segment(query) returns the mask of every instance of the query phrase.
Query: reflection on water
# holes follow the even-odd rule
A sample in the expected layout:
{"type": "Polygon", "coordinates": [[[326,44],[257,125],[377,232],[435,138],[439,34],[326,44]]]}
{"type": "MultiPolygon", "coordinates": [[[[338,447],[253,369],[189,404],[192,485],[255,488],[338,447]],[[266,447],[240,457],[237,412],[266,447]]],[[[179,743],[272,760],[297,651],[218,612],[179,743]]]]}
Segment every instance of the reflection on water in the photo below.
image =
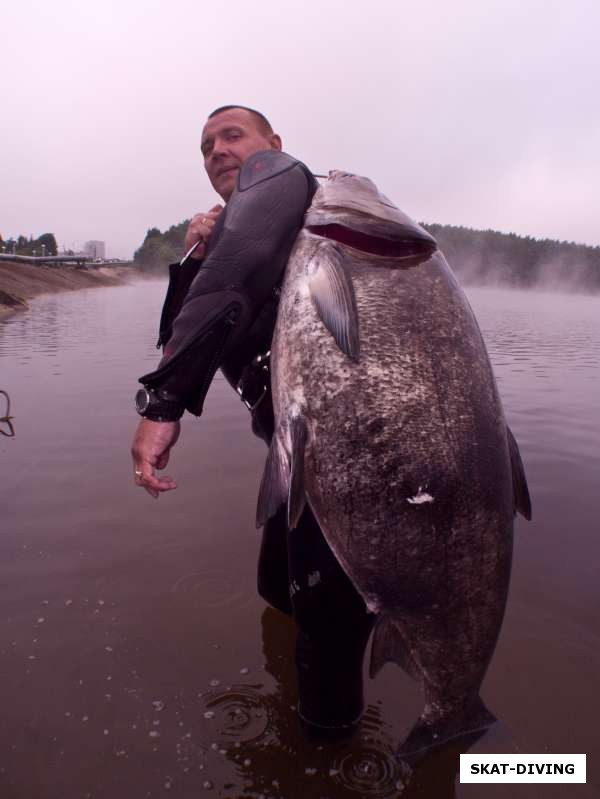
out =
{"type": "Polygon", "coordinates": [[[212,750],[227,756],[240,778],[224,796],[239,797],[240,784],[244,786],[244,797],[281,797],[362,796],[383,798],[397,795],[401,776],[411,771],[394,756],[394,740],[382,719],[379,705],[368,705],[360,732],[349,740],[337,743],[313,744],[306,740],[300,728],[295,710],[296,697],[295,674],[291,657],[295,636],[293,623],[277,611],[267,608],[261,618],[264,670],[275,679],[270,690],[258,685],[232,686],[210,692],[204,699],[212,726],[212,750]]]}
{"type": "MultiPolygon", "coordinates": [[[[179,482],[178,490],[156,502],[133,486],[128,450],[136,419],[131,402],[136,378],[156,364],[156,327],[163,285],[143,284],[40,298],[30,311],[0,322],[0,387],[10,393],[16,438],[0,437],[0,666],[1,670],[0,791],[3,799],[102,797],[134,799],[156,795],[250,797],[481,797],[488,788],[457,783],[459,746],[448,746],[416,763],[399,760],[393,753],[422,709],[419,689],[395,666],[386,666],[374,681],[366,680],[367,711],[358,733],[350,740],[327,745],[308,742],[297,721],[292,623],[260,602],[255,589],[255,565],[259,541],[253,525],[255,497],[265,455],[264,445],[251,437],[245,409],[219,376],[211,390],[202,420],[184,419],[184,431],[168,470],[179,482]]],[[[589,784],[577,787],[578,797],[596,796],[600,785],[596,714],[600,683],[600,593],[597,580],[600,371],[600,298],[475,289],[468,293],[490,350],[509,422],[522,448],[534,504],[534,522],[517,524],[513,577],[505,624],[483,690],[486,703],[503,723],[474,744],[472,751],[587,752],[589,784]]],[[[536,785],[497,785],[498,796],[534,797],[536,785]]],[[[569,786],[554,786],[553,796],[572,797],[569,786]]]]}

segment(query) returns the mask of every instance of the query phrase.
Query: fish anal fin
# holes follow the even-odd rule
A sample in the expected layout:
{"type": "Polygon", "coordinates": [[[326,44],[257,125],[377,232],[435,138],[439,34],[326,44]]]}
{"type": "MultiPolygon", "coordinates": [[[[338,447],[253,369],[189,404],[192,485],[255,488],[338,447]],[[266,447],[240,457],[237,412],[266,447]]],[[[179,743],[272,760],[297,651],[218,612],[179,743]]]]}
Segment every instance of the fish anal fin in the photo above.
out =
{"type": "Polygon", "coordinates": [[[358,313],[354,289],[351,278],[344,266],[342,256],[335,245],[328,243],[319,247],[317,252],[318,264],[316,269],[309,281],[310,292],[320,318],[335,340],[340,349],[353,361],[358,362],[360,349],[358,313]]]}
{"type": "Polygon", "coordinates": [[[256,520],[256,528],[264,526],[267,522],[287,500],[290,480],[290,470],[287,455],[282,444],[277,435],[273,435],[260,486],[257,505],[256,520]]]}
{"type": "Polygon", "coordinates": [[[413,656],[404,636],[400,630],[389,617],[380,615],[376,623],[372,642],[369,672],[371,678],[375,677],[386,662],[394,662],[398,665],[410,676],[417,680],[421,679],[422,673],[413,656]]]}
{"type": "Polygon", "coordinates": [[[305,451],[308,438],[308,431],[305,419],[300,415],[291,419],[290,428],[292,450],[288,502],[288,528],[291,530],[295,529],[306,504],[306,498],[304,480],[305,451]]]}
{"type": "Polygon", "coordinates": [[[530,496],[524,468],[517,442],[510,428],[507,425],[507,436],[509,452],[511,464],[513,489],[515,508],[524,518],[530,521],[532,517],[532,509],[530,496]]]}

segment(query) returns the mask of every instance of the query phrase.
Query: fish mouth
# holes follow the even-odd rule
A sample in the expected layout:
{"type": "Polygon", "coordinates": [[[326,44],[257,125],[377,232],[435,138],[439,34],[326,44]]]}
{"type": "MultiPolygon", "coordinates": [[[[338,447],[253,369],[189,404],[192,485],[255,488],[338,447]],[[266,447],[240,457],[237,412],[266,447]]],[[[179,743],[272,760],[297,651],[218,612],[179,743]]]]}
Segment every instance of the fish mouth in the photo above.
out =
{"type": "Polygon", "coordinates": [[[392,239],[354,229],[338,223],[307,225],[307,230],[320,237],[327,238],[365,253],[391,258],[428,257],[438,248],[434,239],[426,234],[422,237],[415,236],[415,231],[411,230],[405,238],[400,237],[392,239]]]}
{"type": "Polygon", "coordinates": [[[315,235],[330,239],[364,253],[397,259],[414,259],[427,260],[438,248],[434,238],[421,226],[390,202],[369,179],[339,171],[332,171],[328,181],[317,190],[305,219],[305,228],[315,235]]]}

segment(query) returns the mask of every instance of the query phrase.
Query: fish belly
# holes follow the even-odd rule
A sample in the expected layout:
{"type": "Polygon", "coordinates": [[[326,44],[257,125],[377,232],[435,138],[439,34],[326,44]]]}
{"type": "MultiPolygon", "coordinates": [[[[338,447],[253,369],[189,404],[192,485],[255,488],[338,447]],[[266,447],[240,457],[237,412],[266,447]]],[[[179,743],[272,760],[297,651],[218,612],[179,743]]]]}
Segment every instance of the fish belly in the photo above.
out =
{"type": "Polygon", "coordinates": [[[512,526],[511,487],[505,422],[485,348],[470,308],[440,253],[414,269],[389,268],[349,249],[345,265],[354,285],[360,325],[360,358],[356,364],[340,350],[317,314],[308,285],[312,237],[302,232],[288,266],[273,345],[273,390],[277,435],[291,458],[290,422],[301,415],[310,430],[304,466],[306,497],[332,550],[371,610],[404,616],[464,602],[498,606],[508,583],[512,526]]]}

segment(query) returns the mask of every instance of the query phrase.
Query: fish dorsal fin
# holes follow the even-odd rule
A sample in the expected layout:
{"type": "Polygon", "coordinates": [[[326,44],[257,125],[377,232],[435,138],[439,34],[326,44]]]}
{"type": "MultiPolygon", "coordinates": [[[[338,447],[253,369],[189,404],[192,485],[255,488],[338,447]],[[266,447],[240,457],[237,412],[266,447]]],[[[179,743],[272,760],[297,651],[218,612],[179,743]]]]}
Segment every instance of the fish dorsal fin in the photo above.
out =
{"type": "Polygon", "coordinates": [[[320,245],[315,256],[318,260],[316,269],[309,280],[309,289],[321,320],[332,335],[341,350],[356,363],[359,358],[359,329],[357,305],[352,281],[344,266],[342,255],[334,244],[328,242],[320,245]]]}
{"type": "Polygon", "coordinates": [[[402,633],[389,617],[380,614],[376,622],[373,638],[369,670],[370,677],[374,678],[386,662],[394,662],[398,665],[410,676],[418,680],[422,678],[422,672],[415,661],[402,633]]]}
{"type": "Polygon", "coordinates": [[[515,512],[517,511],[526,519],[530,521],[532,517],[532,507],[524,467],[517,442],[509,427],[507,425],[507,436],[512,472],[512,479],[515,507],[515,512]]]}
{"type": "Polygon", "coordinates": [[[305,419],[301,416],[296,416],[291,420],[290,428],[292,448],[291,467],[291,475],[289,485],[288,508],[288,527],[291,531],[296,527],[304,508],[306,501],[304,482],[304,470],[305,450],[308,437],[308,432],[305,419]]]}
{"type": "Polygon", "coordinates": [[[269,520],[286,501],[288,497],[290,478],[290,470],[287,456],[283,446],[277,435],[273,435],[263,474],[259,491],[256,516],[256,527],[262,527],[269,520]]]}

